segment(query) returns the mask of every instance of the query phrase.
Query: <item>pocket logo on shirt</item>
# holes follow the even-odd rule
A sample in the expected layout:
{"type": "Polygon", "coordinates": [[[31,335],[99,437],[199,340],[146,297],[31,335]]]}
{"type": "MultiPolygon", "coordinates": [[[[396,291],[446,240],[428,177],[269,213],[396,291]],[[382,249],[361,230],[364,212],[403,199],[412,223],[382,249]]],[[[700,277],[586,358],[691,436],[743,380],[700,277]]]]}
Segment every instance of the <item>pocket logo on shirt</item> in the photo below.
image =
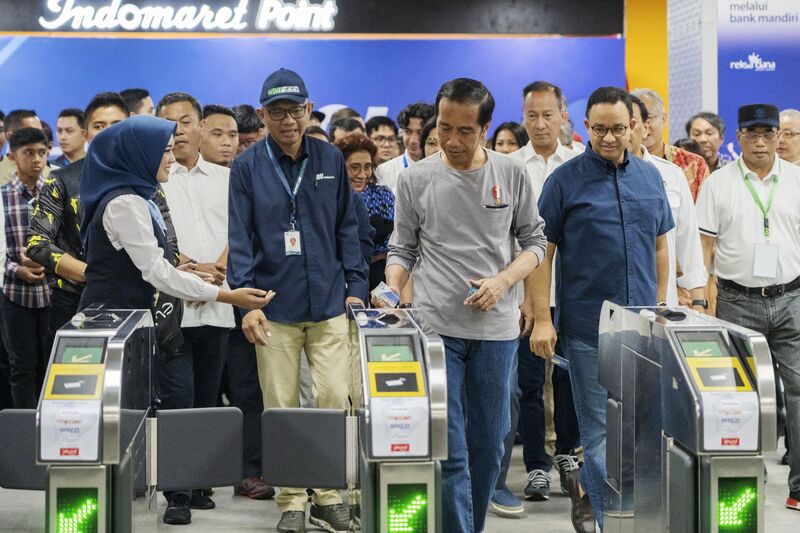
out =
{"type": "Polygon", "coordinates": [[[493,199],[493,204],[483,204],[483,208],[494,209],[507,208],[508,204],[502,202],[501,198],[501,194],[499,186],[495,184],[491,190],[491,195],[493,199]]]}
{"type": "Polygon", "coordinates": [[[335,176],[331,175],[324,175],[324,173],[318,173],[316,176],[316,180],[314,181],[318,182],[322,180],[331,180],[335,179],[335,176]]]}

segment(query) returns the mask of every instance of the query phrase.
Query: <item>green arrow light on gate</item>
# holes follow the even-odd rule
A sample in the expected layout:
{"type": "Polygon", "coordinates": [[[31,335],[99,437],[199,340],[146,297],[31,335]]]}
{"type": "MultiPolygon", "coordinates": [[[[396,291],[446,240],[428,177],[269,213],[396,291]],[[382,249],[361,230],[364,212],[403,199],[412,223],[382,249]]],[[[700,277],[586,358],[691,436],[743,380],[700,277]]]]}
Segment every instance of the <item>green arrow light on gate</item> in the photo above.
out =
{"type": "Polygon", "coordinates": [[[97,511],[97,499],[87,499],[80,507],[70,514],[59,512],[58,516],[57,529],[57,533],[81,533],[86,530],[97,511]]]}
{"type": "Polygon", "coordinates": [[[741,516],[745,512],[748,505],[755,499],[757,495],[754,489],[749,487],[740,494],[736,500],[731,503],[724,501],[718,502],[718,523],[719,527],[727,527],[744,525],[744,521],[741,516]]]}

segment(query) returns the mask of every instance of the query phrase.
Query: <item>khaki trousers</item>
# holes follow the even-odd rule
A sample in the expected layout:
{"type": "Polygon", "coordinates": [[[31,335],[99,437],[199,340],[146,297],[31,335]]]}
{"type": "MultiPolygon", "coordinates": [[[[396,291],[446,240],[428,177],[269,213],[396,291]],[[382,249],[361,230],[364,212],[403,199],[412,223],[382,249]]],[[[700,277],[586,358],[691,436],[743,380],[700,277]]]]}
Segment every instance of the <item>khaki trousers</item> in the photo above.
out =
{"type": "MultiPolygon", "coordinates": [[[[311,373],[318,408],[348,409],[350,352],[347,318],[343,314],[321,322],[305,322],[289,324],[270,322],[269,347],[256,346],[259,379],[263,396],[264,408],[293,408],[299,406],[300,372],[301,349],[305,351],[311,373]]],[[[306,488],[281,488],[275,499],[280,511],[305,511],[307,499],[306,488]]],[[[343,502],[338,490],[315,490],[314,501],[317,505],[330,505],[343,502]]]]}

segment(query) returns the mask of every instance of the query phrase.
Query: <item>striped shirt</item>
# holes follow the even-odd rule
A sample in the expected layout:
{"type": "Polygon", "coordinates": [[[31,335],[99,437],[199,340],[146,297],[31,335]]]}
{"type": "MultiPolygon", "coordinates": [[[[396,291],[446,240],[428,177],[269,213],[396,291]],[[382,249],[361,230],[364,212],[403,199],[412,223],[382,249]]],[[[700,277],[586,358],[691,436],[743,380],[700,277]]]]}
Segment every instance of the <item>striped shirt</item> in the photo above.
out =
{"type": "Polygon", "coordinates": [[[33,189],[28,188],[14,173],[10,182],[1,187],[0,191],[5,209],[6,262],[3,283],[3,292],[6,298],[20,306],[30,308],[43,308],[49,306],[50,290],[45,279],[35,283],[28,283],[16,277],[16,272],[22,265],[22,254],[26,248],[27,235],[30,217],[33,210],[31,206],[44,185],[44,176],[40,176],[33,189]]]}

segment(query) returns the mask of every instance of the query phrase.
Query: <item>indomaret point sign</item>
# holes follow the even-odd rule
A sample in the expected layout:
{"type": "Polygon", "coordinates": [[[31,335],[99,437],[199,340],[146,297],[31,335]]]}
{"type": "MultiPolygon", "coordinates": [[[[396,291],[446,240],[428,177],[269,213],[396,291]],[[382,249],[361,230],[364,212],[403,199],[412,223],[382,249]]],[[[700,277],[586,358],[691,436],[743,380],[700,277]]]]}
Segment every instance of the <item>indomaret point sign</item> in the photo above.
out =
{"type": "Polygon", "coordinates": [[[43,31],[124,31],[129,32],[210,31],[229,32],[270,31],[329,32],[335,29],[335,17],[338,11],[336,0],[323,0],[319,3],[303,0],[292,2],[280,0],[245,0],[218,2],[213,8],[205,3],[162,0],[162,4],[157,4],[118,0],[112,0],[100,5],[96,2],[73,0],[47,0],[44,14],[38,17],[38,23],[43,31]]]}

